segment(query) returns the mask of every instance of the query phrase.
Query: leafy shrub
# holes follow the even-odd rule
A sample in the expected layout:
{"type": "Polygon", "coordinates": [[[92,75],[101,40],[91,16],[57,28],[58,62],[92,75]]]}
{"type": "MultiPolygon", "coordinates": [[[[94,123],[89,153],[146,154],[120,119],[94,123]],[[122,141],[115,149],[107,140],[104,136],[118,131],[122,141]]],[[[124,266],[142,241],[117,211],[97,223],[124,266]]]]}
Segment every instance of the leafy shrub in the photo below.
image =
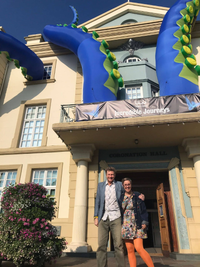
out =
{"type": "Polygon", "coordinates": [[[5,188],[2,193],[1,204],[3,212],[0,216],[0,252],[3,259],[12,260],[16,266],[20,266],[26,262],[27,262],[31,265],[41,266],[46,262],[51,262],[61,255],[66,243],[64,238],[58,238],[56,228],[49,222],[55,217],[56,203],[51,200],[49,196],[46,196],[47,192],[46,188],[37,184],[31,183],[26,184],[11,185],[5,188]]]}

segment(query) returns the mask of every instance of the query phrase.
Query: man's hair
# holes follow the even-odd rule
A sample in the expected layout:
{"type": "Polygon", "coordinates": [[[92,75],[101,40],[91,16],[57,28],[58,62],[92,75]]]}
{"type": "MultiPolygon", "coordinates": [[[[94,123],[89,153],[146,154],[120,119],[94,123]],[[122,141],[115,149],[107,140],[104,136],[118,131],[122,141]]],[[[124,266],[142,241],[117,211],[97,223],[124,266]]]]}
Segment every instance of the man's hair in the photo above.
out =
{"type": "Polygon", "coordinates": [[[108,171],[113,171],[116,176],[116,169],[113,167],[108,167],[105,169],[106,175],[108,171]]]}
{"type": "Polygon", "coordinates": [[[125,181],[129,181],[131,185],[132,188],[132,180],[129,178],[123,178],[122,181],[122,185],[123,185],[125,181]]]}

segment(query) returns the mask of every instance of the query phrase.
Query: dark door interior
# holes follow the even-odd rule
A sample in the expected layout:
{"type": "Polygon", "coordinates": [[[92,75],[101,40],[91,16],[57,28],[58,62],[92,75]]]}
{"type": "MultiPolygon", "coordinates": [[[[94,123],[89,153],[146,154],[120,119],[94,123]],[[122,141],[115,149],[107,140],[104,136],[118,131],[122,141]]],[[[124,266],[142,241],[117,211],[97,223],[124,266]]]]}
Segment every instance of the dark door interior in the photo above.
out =
{"type": "MultiPolygon", "coordinates": [[[[149,216],[149,223],[148,238],[144,240],[144,246],[145,248],[149,248],[153,247],[157,248],[161,247],[160,233],[158,217],[157,203],[156,194],[156,190],[159,184],[162,182],[166,191],[170,191],[169,182],[168,172],[166,171],[160,172],[162,171],[142,172],[134,172],[130,171],[132,172],[117,172],[116,180],[120,182],[123,178],[127,177],[132,179],[133,187],[133,191],[137,191],[143,193],[145,196],[145,202],[146,206],[149,216]]],[[[114,250],[113,243],[111,239],[111,250],[114,250]]]]}

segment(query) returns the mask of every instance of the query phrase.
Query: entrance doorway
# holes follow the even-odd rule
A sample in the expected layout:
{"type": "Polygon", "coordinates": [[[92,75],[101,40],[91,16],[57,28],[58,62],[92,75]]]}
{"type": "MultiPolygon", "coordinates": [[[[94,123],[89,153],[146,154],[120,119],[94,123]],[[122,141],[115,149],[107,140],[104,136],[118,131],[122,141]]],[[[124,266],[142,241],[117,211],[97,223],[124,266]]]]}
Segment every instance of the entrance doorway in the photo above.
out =
{"type": "MultiPolygon", "coordinates": [[[[162,253],[161,247],[162,248],[160,232],[158,213],[157,200],[156,190],[161,183],[163,183],[164,191],[170,194],[170,189],[169,182],[168,171],[157,171],[135,172],[129,171],[131,172],[127,172],[121,171],[123,172],[117,172],[116,180],[120,182],[123,178],[127,177],[131,179],[133,184],[133,190],[143,193],[145,196],[145,202],[146,206],[149,216],[149,221],[148,238],[144,240],[144,247],[148,252],[153,253],[162,253]]],[[[114,249],[111,239],[111,250],[115,250],[114,249]]],[[[167,205],[167,213],[169,213],[169,209],[167,205]]],[[[170,212],[173,212],[171,206],[170,212]]],[[[174,251],[173,249],[172,247],[172,251],[174,251]]]]}

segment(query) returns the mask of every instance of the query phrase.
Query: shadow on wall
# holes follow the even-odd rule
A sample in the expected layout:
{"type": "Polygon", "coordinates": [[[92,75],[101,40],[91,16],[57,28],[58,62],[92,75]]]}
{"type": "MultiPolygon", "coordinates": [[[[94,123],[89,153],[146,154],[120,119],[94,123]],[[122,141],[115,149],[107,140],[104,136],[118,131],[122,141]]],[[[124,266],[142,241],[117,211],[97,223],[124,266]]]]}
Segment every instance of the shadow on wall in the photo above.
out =
{"type": "MultiPolygon", "coordinates": [[[[23,88],[24,89],[8,101],[4,103],[4,101],[8,85],[9,78],[11,74],[11,71],[15,68],[14,65],[8,69],[6,76],[7,76],[4,85],[4,89],[1,96],[0,101],[0,116],[1,116],[17,108],[21,105],[21,101],[31,100],[32,99],[39,94],[44,90],[47,84],[41,84],[28,86],[23,88]]],[[[19,75],[21,75],[20,71],[19,70],[19,75]]],[[[14,91],[13,94],[11,95],[14,95],[14,91]]],[[[13,88],[14,90],[14,85],[13,88]]]]}

